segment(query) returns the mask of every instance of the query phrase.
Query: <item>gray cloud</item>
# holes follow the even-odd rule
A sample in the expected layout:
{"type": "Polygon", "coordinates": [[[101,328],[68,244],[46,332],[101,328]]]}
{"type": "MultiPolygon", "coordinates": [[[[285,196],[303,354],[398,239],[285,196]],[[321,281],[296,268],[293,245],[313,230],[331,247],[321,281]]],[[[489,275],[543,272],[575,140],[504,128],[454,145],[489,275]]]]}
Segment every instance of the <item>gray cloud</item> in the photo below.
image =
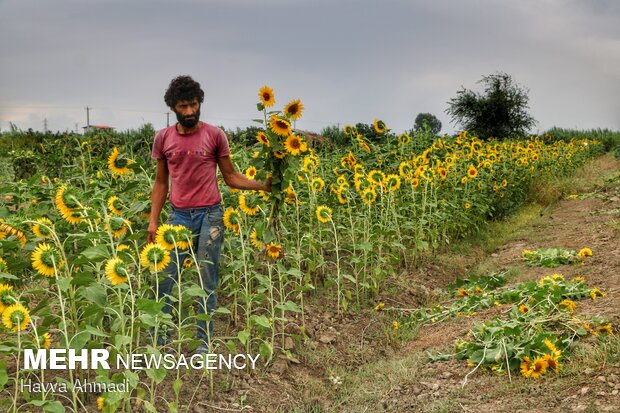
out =
{"type": "Polygon", "coordinates": [[[9,0],[0,3],[0,49],[3,62],[0,71],[0,126],[5,130],[9,120],[24,128],[42,129],[44,117],[51,129],[70,129],[85,123],[85,106],[92,106],[91,121],[126,129],[151,121],[157,128],[165,126],[163,93],[171,77],[188,72],[201,82],[207,95],[204,110],[207,121],[228,127],[249,125],[254,117],[258,88],[266,83],[275,89],[278,106],[300,97],[307,109],[298,126],[316,131],[331,123],[369,122],[379,116],[396,132],[410,128],[418,112],[433,112],[444,122],[444,131],[453,130],[445,113],[446,103],[461,87],[474,88],[481,76],[500,70],[511,74],[517,82],[530,89],[531,111],[542,130],[551,126],[620,128],[620,73],[620,7],[618,1],[534,0],[517,2],[492,0],[396,1],[347,0],[339,1],[145,1],[92,1],[62,0],[47,2],[9,0]]]}

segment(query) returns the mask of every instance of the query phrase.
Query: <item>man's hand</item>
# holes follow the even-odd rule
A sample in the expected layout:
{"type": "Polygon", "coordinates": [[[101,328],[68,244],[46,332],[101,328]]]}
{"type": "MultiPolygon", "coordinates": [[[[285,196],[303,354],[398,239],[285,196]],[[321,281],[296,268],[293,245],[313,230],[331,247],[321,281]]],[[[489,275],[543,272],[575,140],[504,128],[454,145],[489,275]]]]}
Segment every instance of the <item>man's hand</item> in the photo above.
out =
{"type": "Polygon", "coordinates": [[[155,242],[156,234],[158,227],[157,223],[150,222],[147,231],[147,243],[153,243],[155,242]]]}

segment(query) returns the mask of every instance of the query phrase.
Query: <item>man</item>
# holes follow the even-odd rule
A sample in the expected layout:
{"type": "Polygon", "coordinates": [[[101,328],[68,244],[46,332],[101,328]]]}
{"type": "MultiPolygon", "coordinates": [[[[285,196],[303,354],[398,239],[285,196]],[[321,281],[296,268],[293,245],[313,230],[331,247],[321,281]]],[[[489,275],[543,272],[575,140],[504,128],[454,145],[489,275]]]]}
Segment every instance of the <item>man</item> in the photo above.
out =
{"type": "MultiPolygon", "coordinates": [[[[226,184],[232,188],[250,190],[271,190],[269,178],[264,184],[259,181],[251,180],[236,170],[231,162],[229,146],[225,133],[217,127],[200,121],[200,110],[205,96],[199,84],[188,76],[178,76],[172,80],[164,96],[165,103],[176,115],[178,123],[173,126],[160,130],[155,137],[152,149],[152,158],[157,160],[157,170],[152,193],[152,205],[147,237],[147,242],[154,242],[160,215],[170,189],[171,211],[167,222],[172,225],[184,225],[196,235],[194,243],[202,284],[208,296],[199,300],[199,312],[212,314],[217,304],[217,289],[219,278],[219,262],[224,230],[221,197],[217,183],[216,170],[218,166],[226,184]]],[[[178,279],[179,268],[186,254],[179,255],[179,260],[173,252],[172,262],[165,270],[167,278],[157,281],[158,299],[170,295],[178,279]]],[[[197,354],[209,352],[209,346],[213,333],[213,321],[209,321],[209,325],[203,320],[197,320],[197,337],[201,343],[196,350],[197,354]]],[[[165,344],[168,336],[164,333],[157,336],[159,346],[165,344]]],[[[173,310],[167,297],[163,311],[168,314],[173,310]]]]}

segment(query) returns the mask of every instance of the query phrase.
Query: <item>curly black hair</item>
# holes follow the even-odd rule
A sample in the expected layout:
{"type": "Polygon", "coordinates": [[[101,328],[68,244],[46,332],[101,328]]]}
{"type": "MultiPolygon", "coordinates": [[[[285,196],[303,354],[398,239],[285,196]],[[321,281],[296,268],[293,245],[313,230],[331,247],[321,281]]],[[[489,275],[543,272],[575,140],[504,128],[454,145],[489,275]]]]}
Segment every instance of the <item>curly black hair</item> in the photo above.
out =
{"type": "Polygon", "coordinates": [[[186,100],[190,101],[197,97],[199,103],[202,103],[204,99],[204,91],[201,89],[200,84],[187,75],[175,77],[170,83],[168,88],[165,93],[164,98],[166,105],[171,108],[174,108],[179,101],[186,100]]]}

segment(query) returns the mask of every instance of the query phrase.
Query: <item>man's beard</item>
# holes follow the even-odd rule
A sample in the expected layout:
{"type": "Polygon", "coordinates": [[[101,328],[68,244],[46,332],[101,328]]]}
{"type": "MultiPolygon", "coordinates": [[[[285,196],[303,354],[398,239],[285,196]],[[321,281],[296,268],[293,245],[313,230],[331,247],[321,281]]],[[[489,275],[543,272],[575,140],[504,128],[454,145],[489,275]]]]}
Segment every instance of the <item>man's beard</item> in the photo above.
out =
{"type": "Polygon", "coordinates": [[[198,109],[194,115],[187,117],[175,112],[177,119],[177,120],[183,127],[188,128],[192,128],[196,126],[199,120],[200,116],[200,109],[198,109]]]}

